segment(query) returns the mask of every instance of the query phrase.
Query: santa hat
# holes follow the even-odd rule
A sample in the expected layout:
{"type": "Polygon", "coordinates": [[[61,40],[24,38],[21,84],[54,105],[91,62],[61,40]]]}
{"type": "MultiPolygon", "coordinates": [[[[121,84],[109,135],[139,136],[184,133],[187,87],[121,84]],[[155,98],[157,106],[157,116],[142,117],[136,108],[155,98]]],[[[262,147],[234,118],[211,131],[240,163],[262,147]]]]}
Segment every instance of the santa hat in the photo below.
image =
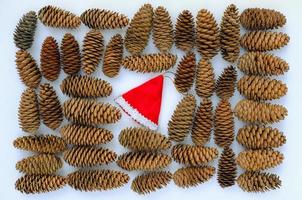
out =
{"type": "Polygon", "coordinates": [[[163,75],[160,75],[134,88],[120,96],[115,99],[115,102],[133,119],[140,124],[153,130],[156,130],[158,127],[158,122],[161,106],[162,97],[163,81],[163,75]]]}

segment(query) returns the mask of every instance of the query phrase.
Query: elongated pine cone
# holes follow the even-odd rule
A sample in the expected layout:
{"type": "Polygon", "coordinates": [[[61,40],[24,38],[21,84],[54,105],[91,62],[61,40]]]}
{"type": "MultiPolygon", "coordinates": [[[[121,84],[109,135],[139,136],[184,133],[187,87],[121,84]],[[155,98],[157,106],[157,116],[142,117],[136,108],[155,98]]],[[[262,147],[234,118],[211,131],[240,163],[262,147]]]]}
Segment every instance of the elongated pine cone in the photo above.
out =
{"type": "Polygon", "coordinates": [[[130,127],[122,130],[119,136],[119,141],[121,145],[132,150],[144,150],[148,151],[165,150],[170,148],[171,146],[171,141],[163,135],[158,132],[152,130],[147,128],[130,127]]]}
{"type": "Polygon", "coordinates": [[[146,152],[142,151],[143,152],[133,152],[125,153],[119,156],[117,162],[116,160],[117,165],[123,169],[131,171],[132,170],[155,170],[164,168],[171,164],[172,160],[168,155],[161,153],[150,152],[146,152]]]}
{"type": "Polygon", "coordinates": [[[228,99],[232,97],[235,91],[235,87],[237,78],[237,72],[235,68],[236,67],[230,66],[228,68],[227,66],[217,80],[215,88],[217,96],[221,98],[222,99],[228,99]]]}
{"type": "Polygon", "coordinates": [[[195,88],[196,94],[200,97],[204,98],[208,98],[211,97],[215,89],[215,79],[214,70],[212,64],[207,60],[201,59],[198,64],[197,72],[196,77],[196,83],[195,88]]]}
{"type": "Polygon", "coordinates": [[[78,145],[80,146],[104,144],[112,140],[113,136],[112,132],[104,128],[100,128],[88,126],[84,126],[75,124],[64,125],[60,130],[60,133],[63,139],[69,144],[78,145]]]}
{"type": "Polygon", "coordinates": [[[136,55],[127,57],[122,60],[122,64],[125,68],[130,70],[133,71],[144,73],[157,72],[161,72],[169,69],[175,65],[177,58],[177,56],[172,54],[149,54],[145,55],[136,55]]]}
{"type": "Polygon", "coordinates": [[[172,174],[169,172],[163,171],[159,171],[157,172],[151,172],[145,173],[136,177],[133,181],[131,185],[131,189],[135,192],[139,194],[147,194],[155,191],[164,187],[168,185],[172,178],[172,174]]]}
{"type": "Polygon", "coordinates": [[[153,9],[151,5],[149,4],[144,4],[135,14],[130,23],[125,36],[125,48],[132,54],[140,54],[144,50],[148,43],[149,37],[152,29],[153,19],[153,9]]]}
{"type": "Polygon", "coordinates": [[[278,129],[270,127],[265,127],[250,125],[242,128],[238,130],[237,139],[238,143],[249,149],[260,149],[273,148],[277,148],[281,146],[286,143],[286,137],[278,129]]]}
{"type": "Polygon", "coordinates": [[[61,50],[62,56],[61,54],[63,69],[64,72],[70,75],[77,73],[81,68],[81,61],[80,48],[78,43],[74,37],[71,33],[66,33],[63,38],[61,44],[61,50]]]}
{"type": "Polygon", "coordinates": [[[192,95],[188,95],[182,99],[178,104],[168,124],[168,129],[169,139],[176,142],[180,142],[184,140],[189,133],[193,122],[194,114],[196,105],[196,101],[194,96],[192,95]]]}
{"type": "Polygon", "coordinates": [[[35,12],[34,11],[30,11],[22,16],[17,25],[14,32],[14,42],[17,48],[24,50],[28,49],[32,46],[34,39],[34,35],[36,30],[37,22],[37,16],[35,12]]]}
{"type": "Polygon", "coordinates": [[[279,32],[259,31],[254,31],[244,34],[241,38],[240,43],[242,47],[249,51],[259,51],[261,52],[274,50],[279,49],[285,46],[286,46],[290,39],[290,38],[287,34],[279,32]]]}
{"type": "Polygon", "coordinates": [[[50,174],[54,173],[61,168],[62,168],[63,164],[63,163],[60,158],[54,155],[48,154],[41,154],[37,155],[31,156],[21,160],[22,161],[17,162],[16,167],[16,169],[20,171],[21,172],[28,174],[50,174]]]}
{"type": "Polygon", "coordinates": [[[88,76],[71,75],[71,76],[66,77],[61,83],[60,87],[62,92],[67,95],[71,97],[88,98],[106,97],[111,95],[112,91],[112,87],[109,82],[94,77],[88,76]]]}
{"type": "Polygon", "coordinates": [[[46,26],[48,26],[58,28],[76,28],[80,26],[81,22],[80,18],[74,14],[70,12],[54,6],[49,5],[40,9],[38,13],[38,17],[41,22],[46,26]]]}
{"type": "Polygon", "coordinates": [[[257,52],[247,52],[239,58],[237,67],[243,72],[248,75],[282,75],[289,70],[289,66],[287,62],[279,57],[273,55],[273,54],[257,52]]]}
{"type": "Polygon", "coordinates": [[[195,39],[195,30],[194,19],[192,13],[188,10],[183,10],[178,16],[177,21],[175,27],[175,44],[177,48],[183,51],[187,52],[191,51],[194,47],[195,39]]]}
{"type": "Polygon", "coordinates": [[[231,148],[227,147],[226,146],[223,151],[219,160],[218,165],[218,175],[217,179],[219,184],[222,188],[233,186],[235,184],[235,180],[237,175],[237,168],[235,158],[235,154],[231,148]]]}
{"type": "Polygon", "coordinates": [[[69,120],[73,121],[73,122],[85,125],[95,125],[113,123],[117,122],[121,118],[121,114],[120,110],[116,107],[108,103],[99,103],[93,100],[81,99],[72,98],[64,102],[63,107],[63,112],[65,117],[69,120]]]}
{"type": "Polygon", "coordinates": [[[173,180],[175,184],[179,187],[185,188],[194,187],[209,180],[215,173],[215,168],[210,166],[200,166],[198,167],[184,167],[177,170],[173,175],[173,180]]]}
{"type": "Polygon", "coordinates": [[[276,104],[267,103],[261,102],[257,102],[250,100],[240,100],[235,107],[234,112],[235,116],[241,120],[245,122],[254,123],[261,123],[266,124],[278,122],[284,119],[287,115],[287,110],[284,106],[276,104]]]}
{"type": "Polygon", "coordinates": [[[25,50],[20,50],[16,52],[16,63],[17,69],[21,82],[25,84],[28,87],[33,88],[37,88],[40,83],[41,79],[41,74],[36,62],[29,52],[25,50]]]}
{"type": "Polygon", "coordinates": [[[40,125],[40,121],[38,103],[37,96],[34,90],[30,88],[27,88],[22,94],[21,99],[19,104],[18,113],[19,125],[23,132],[36,133],[40,125]]]}

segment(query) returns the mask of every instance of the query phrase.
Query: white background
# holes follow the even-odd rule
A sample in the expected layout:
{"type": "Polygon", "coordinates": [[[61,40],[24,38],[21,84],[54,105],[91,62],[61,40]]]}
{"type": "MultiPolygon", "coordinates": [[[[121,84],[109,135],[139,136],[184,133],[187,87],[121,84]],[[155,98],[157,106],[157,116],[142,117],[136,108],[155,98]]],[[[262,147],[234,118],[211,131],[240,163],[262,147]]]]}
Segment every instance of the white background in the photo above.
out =
{"type": "MultiPolygon", "coordinates": [[[[279,78],[287,83],[289,90],[287,96],[275,102],[283,104],[288,108],[289,115],[284,121],[277,125],[287,137],[287,143],[280,150],[286,156],[283,164],[269,171],[279,175],[282,180],[282,185],[280,189],[262,194],[252,194],[243,192],[237,185],[223,190],[216,181],[216,175],[209,181],[194,188],[186,189],[177,188],[172,182],[165,188],[149,195],[141,196],[133,192],[130,188],[131,181],[124,187],[110,191],[100,192],[78,192],[67,186],[63,189],[51,193],[35,195],[28,195],[22,194],[14,189],[14,183],[21,175],[15,169],[15,163],[19,160],[30,154],[13,148],[12,142],[15,138],[25,135],[18,127],[17,113],[20,95],[25,88],[19,80],[14,62],[17,49],[13,42],[13,32],[20,17],[25,13],[31,10],[38,11],[41,7],[49,4],[56,5],[80,15],[87,8],[105,8],[125,13],[130,19],[141,5],[147,1],[140,0],[122,1],[112,0],[108,1],[100,0],[85,0],[77,1],[67,0],[48,1],[44,0],[36,1],[0,0],[0,66],[0,89],[1,93],[0,104],[0,191],[1,199],[63,199],[109,199],[113,200],[146,199],[212,199],[246,199],[289,199],[294,200],[301,199],[302,193],[302,137],[301,114],[302,86],[301,82],[302,70],[301,54],[302,50],[301,7],[301,1],[264,0],[244,1],[240,0],[228,1],[207,1],[201,0],[197,1],[151,0],[153,7],[164,5],[170,13],[174,23],[178,14],[185,9],[189,9],[196,17],[198,10],[204,7],[214,13],[216,20],[220,23],[224,9],[231,3],[235,3],[241,12],[247,7],[263,7],[276,9],[281,11],[287,16],[287,23],[284,28],[280,29],[290,35],[291,40],[288,46],[274,53],[289,62],[290,70],[287,74],[279,78]]],[[[99,69],[93,74],[111,82],[114,89],[110,98],[100,100],[112,102],[113,98],[150,78],[156,74],[149,74],[145,75],[132,72],[122,69],[118,77],[111,79],[105,77],[99,69]]],[[[81,43],[85,34],[89,29],[83,25],[78,30],[62,30],[46,27],[39,22],[37,28],[34,43],[30,51],[38,64],[41,45],[46,36],[53,35],[59,43],[66,32],[72,32],[81,43]]],[[[167,124],[177,103],[183,95],[178,94],[171,80],[166,78],[164,84],[164,90],[159,129],[163,134],[167,134],[167,124]]],[[[107,146],[120,153],[127,151],[119,145],[117,138],[119,131],[127,126],[135,125],[129,117],[124,114],[119,124],[108,126],[114,133],[114,140],[107,146]]],[[[217,79],[222,69],[229,65],[218,54],[213,61],[217,79]]],[[[66,98],[59,89],[59,85],[65,74],[61,71],[60,78],[53,83],[62,103],[66,98]]],[[[109,31],[103,31],[106,45],[112,35],[118,32],[124,34],[126,30],[119,30],[109,31]]],[[[64,168],[58,173],[65,175],[75,169],[64,163],[64,168]]],[[[40,129],[40,134],[51,133],[59,135],[58,131],[54,132],[42,125],[40,129]]],[[[150,40],[149,46],[145,49],[145,53],[158,52],[150,40]]],[[[184,54],[173,46],[172,53],[178,54],[178,62],[184,54]]],[[[232,107],[242,97],[236,92],[232,100],[232,107]]],[[[242,149],[236,141],[232,146],[237,154],[242,149]]],[[[168,168],[173,172],[180,166],[174,163],[168,168]]],[[[113,164],[108,166],[102,166],[99,168],[109,168],[118,169],[117,165],[113,164]]],[[[128,173],[132,180],[139,172],[128,173]]],[[[243,125],[236,119],[236,130],[243,125]]],[[[213,100],[216,106],[217,97],[213,95],[213,100]]],[[[217,167],[217,160],[210,165],[217,167]]],[[[215,146],[212,140],[209,146],[215,146]]],[[[201,59],[198,54],[197,59],[201,59]]]]}

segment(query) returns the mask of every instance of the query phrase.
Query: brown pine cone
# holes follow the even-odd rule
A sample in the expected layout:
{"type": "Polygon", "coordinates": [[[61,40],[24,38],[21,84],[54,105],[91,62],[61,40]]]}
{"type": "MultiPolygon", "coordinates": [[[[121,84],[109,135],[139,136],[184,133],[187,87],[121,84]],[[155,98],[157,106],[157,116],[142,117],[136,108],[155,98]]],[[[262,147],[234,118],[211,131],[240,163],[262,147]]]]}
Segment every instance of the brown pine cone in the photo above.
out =
{"type": "Polygon", "coordinates": [[[278,129],[270,127],[265,127],[250,125],[249,125],[239,129],[236,140],[237,139],[238,143],[249,149],[260,149],[273,148],[277,148],[281,146],[286,143],[286,137],[278,129]]]}
{"type": "Polygon", "coordinates": [[[46,174],[50,174],[54,173],[60,169],[63,165],[63,163],[60,158],[54,155],[48,154],[38,154],[40,155],[36,155],[28,157],[17,162],[16,167],[17,170],[22,173],[31,174],[37,174],[35,175],[41,174],[39,175],[46,174]]]}
{"type": "Polygon", "coordinates": [[[112,87],[109,82],[94,77],[88,76],[71,75],[71,76],[66,77],[61,83],[60,87],[62,92],[70,97],[89,98],[106,97],[111,95],[112,91],[112,87]]]}
{"type": "Polygon", "coordinates": [[[27,88],[22,94],[21,99],[19,105],[18,111],[19,127],[23,130],[21,131],[32,133],[36,133],[40,125],[40,121],[38,103],[37,96],[34,90],[30,88],[27,88]]]}
{"type": "Polygon", "coordinates": [[[100,128],[88,126],[84,126],[75,124],[64,125],[60,130],[60,133],[62,137],[67,143],[75,145],[84,145],[82,146],[89,145],[93,145],[104,144],[112,140],[113,136],[112,132],[104,128],[100,128]]]}
{"type": "Polygon", "coordinates": [[[240,43],[242,47],[249,51],[259,51],[261,52],[274,50],[279,49],[287,45],[290,39],[290,38],[287,34],[279,32],[259,31],[253,31],[245,34],[241,37],[240,43]]]}
{"type": "Polygon", "coordinates": [[[79,124],[88,125],[97,125],[102,124],[115,123],[120,120],[121,116],[121,114],[120,110],[116,107],[110,104],[106,103],[99,103],[93,100],[81,99],[72,98],[64,102],[63,107],[63,113],[64,115],[67,119],[79,124]]]}
{"type": "Polygon", "coordinates": [[[61,44],[61,50],[62,56],[61,54],[63,69],[64,72],[70,75],[77,73],[78,73],[81,68],[81,58],[79,44],[71,33],[66,33],[63,38],[61,44]]]}
{"type": "Polygon", "coordinates": [[[74,14],[70,12],[54,6],[49,5],[40,9],[38,13],[38,17],[41,22],[46,26],[48,26],[58,28],[77,28],[80,26],[81,22],[80,18],[74,14]]]}
{"type": "Polygon", "coordinates": [[[215,173],[215,168],[210,166],[200,166],[198,167],[186,167],[178,169],[173,175],[173,180],[175,184],[179,187],[186,188],[197,186],[197,185],[205,182],[209,180],[215,173]]]}
{"type": "Polygon", "coordinates": [[[29,52],[25,50],[20,50],[16,52],[16,58],[15,62],[16,62],[17,69],[21,82],[27,86],[28,87],[33,88],[37,88],[40,83],[41,79],[41,74],[36,62],[29,52]]]}
{"type": "Polygon", "coordinates": [[[235,154],[231,148],[227,147],[223,150],[223,151],[219,160],[218,165],[218,175],[217,179],[219,184],[222,188],[233,186],[235,184],[235,180],[237,175],[237,168],[235,158],[235,154]]]}
{"type": "Polygon", "coordinates": [[[171,145],[171,141],[163,135],[158,132],[146,128],[130,127],[132,128],[127,128],[122,130],[119,136],[119,141],[121,145],[132,150],[144,150],[148,151],[165,150],[170,148],[172,144],[171,145]]]}
{"type": "Polygon", "coordinates": [[[175,79],[174,83],[178,92],[182,93],[186,93],[189,91],[192,86],[194,81],[196,68],[196,64],[195,53],[193,52],[188,52],[182,59],[179,63],[176,72],[175,79]]]}
{"type": "Polygon", "coordinates": [[[172,160],[168,155],[161,153],[150,152],[146,152],[142,151],[143,152],[131,152],[125,153],[119,156],[117,161],[116,162],[118,166],[125,170],[130,170],[128,171],[135,170],[155,170],[164,168],[171,164],[172,160]]]}
{"type": "Polygon", "coordinates": [[[153,19],[153,9],[151,5],[149,4],[144,4],[135,14],[130,23],[125,36],[125,48],[132,54],[140,54],[144,50],[148,43],[149,37],[152,29],[153,19]]]}
{"type": "Polygon", "coordinates": [[[63,152],[63,159],[70,165],[76,167],[89,167],[102,164],[106,164],[106,165],[116,160],[117,154],[109,149],[101,148],[86,146],[75,146],[63,152]]]}
{"type": "Polygon", "coordinates": [[[215,79],[214,70],[212,64],[207,60],[201,59],[198,65],[196,77],[196,83],[195,88],[196,94],[200,97],[204,98],[208,98],[211,97],[215,89],[215,79]]]}
{"type": "Polygon", "coordinates": [[[179,102],[168,124],[168,129],[169,139],[176,142],[180,142],[184,140],[189,133],[193,122],[194,114],[196,105],[196,101],[194,96],[192,95],[187,95],[179,102]]]}
{"type": "Polygon", "coordinates": [[[102,70],[105,75],[111,78],[112,78],[118,75],[120,70],[121,63],[123,58],[123,39],[121,35],[119,34],[117,34],[113,36],[107,45],[106,48],[104,56],[103,66],[102,70]]]}
{"type": "Polygon", "coordinates": [[[284,106],[276,104],[267,103],[261,102],[257,102],[250,100],[240,100],[235,107],[234,112],[235,116],[241,120],[245,122],[254,123],[261,123],[265,124],[279,122],[279,121],[284,119],[287,115],[287,110],[284,106]]]}
{"type": "Polygon", "coordinates": [[[222,99],[228,99],[232,97],[235,91],[235,87],[237,78],[237,72],[235,68],[236,67],[230,66],[228,68],[227,66],[219,77],[216,83],[216,95],[222,99]]]}
{"type": "Polygon", "coordinates": [[[195,30],[194,19],[192,13],[188,10],[183,10],[178,16],[177,21],[175,27],[175,44],[177,48],[183,51],[187,52],[191,51],[194,47],[195,37],[195,30]]]}
{"type": "Polygon", "coordinates": [[[163,171],[160,171],[156,172],[151,172],[145,173],[136,177],[133,181],[131,185],[131,189],[135,192],[142,195],[150,193],[162,188],[168,185],[172,178],[172,174],[169,172],[163,171]]]}

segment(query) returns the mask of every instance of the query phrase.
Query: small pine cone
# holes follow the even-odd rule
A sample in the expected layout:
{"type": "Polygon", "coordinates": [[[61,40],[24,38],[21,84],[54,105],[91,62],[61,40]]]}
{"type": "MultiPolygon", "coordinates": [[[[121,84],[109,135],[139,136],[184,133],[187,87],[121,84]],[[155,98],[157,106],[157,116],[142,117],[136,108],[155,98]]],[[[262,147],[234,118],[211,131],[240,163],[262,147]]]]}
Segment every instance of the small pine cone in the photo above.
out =
{"type": "Polygon", "coordinates": [[[14,42],[17,48],[24,50],[28,49],[32,46],[34,39],[34,35],[36,30],[37,22],[37,16],[35,12],[34,11],[30,11],[22,16],[17,25],[14,32],[14,42]]]}
{"type": "Polygon", "coordinates": [[[23,132],[36,133],[40,125],[40,121],[38,103],[37,96],[34,90],[30,88],[27,88],[22,94],[21,99],[19,105],[18,111],[19,125],[23,132]]]}
{"type": "Polygon", "coordinates": [[[274,50],[279,49],[287,45],[290,39],[288,35],[284,33],[279,32],[259,31],[253,31],[245,34],[241,37],[240,43],[242,47],[249,51],[259,51],[261,52],[274,50]]]}
{"type": "Polygon", "coordinates": [[[169,69],[175,65],[177,58],[177,56],[172,54],[149,54],[145,55],[136,55],[127,57],[122,60],[122,64],[125,68],[130,70],[133,71],[144,73],[157,72],[161,72],[169,69]]]}
{"type": "Polygon", "coordinates": [[[66,149],[67,145],[63,139],[57,136],[51,135],[37,135],[33,136],[25,136],[17,138],[13,143],[14,147],[20,149],[28,151],[30,151],[42,153],[55,153],[63,151],[66,149]]]}
{"type": "Polygon", "coordinates": [[[117,162],[116,160],[117,165],[123,169],[131,171],[132,170],[155,170],[164,168],[171,164],[172,160],[168,155],[161,153],[150,152],[146,152],[142,151],[143,152],[133,152],[125,153],[119,156],[117,162]]]}
{"type": "Polygon", "coordinates": [[[218,175],[217,179],[219,184],[222,188],[233,186],[235,184],[235,180],[237,175],[237,168],[235,158],[235,154],[231,148],[227,147],[223,150],[223,151],[219,160],[218,165],[218,175]]]}
{"type": "Polygon", "coordinates": [[[75,146],[63,152],[63,159],[70,165],[76,167],[89,167],[102,164],[106,164],[106,165],[116,160],[117,154],[114,152],[108,149],[94,147],[86,146],[75,146]]]}
{"type": "Polygon", "coordinates": [[[36,62],[29,52],[25,50],[20,50],[16,52],[16,64],[18,73],[21,81],[28,87],[33,88],[37,88],[40,83],[41,79],[41,74],[36,62]]]}
{"type": "Polygon", "coordinates": [[[93,100],[82,99],[78,99],[74,98],[75,99],[70,99],[64,102],[63,107],[63,111],[64,115],[67,119],[79,124],[88,125],[95,125],[112,123],[116,123],[121,118],[121,114],[120,110],[116,107],[110,104],[106,103],[99,103],[93,100]]]}
{"type": "Polygon", "coordinates": [[[197,186],[197,185],[205,182],[209,180],[215,173],[215,168],[210,166],[200,166],[198,167],[184,167],[177,170],[173,175],[173,180],[175,184],[179,187],[186,188],[197,186]]]}
{"type": "Polygon", "coordinates": [[[287,62],[279,57],[275,56],[272,54],[257,52],[247,52],[239,58],[237,67],[243,72],[248,75],[282,75],[289,70],[289,66],[287,62]]]}
{"type": "Polygon", "coordinates": [[[61,43],[61,47],[63,71],[68,74],[70,75],[78,73],[81,68],[81,58],[79,45],[78,43],[72,34],[68,33],[66,33],[63,38],[61,43]]]}
{"type": "Polygon", "coordinates": [[[236,67],[230,66],[228,68],[227,66],[219,77],[216,83],[216,95],[222,99],[228,99],[232,97],[235,91],[235,87],[237,78],[237,72],[235,68],[236,67]]]}
{"type": "Polygon", "coordinates": [[[287,91],[287,86],[281,81],[274,79],[265,78],[260,76],[255,76],[251,75],[253,76],[244,76],[238,81],[237,86],[238,91],[244,96],[248,99],[255,100],[269,100],[278,99],[283,96],[286,95],[287,91]]]}
{"type": "Polygon", "coordinates": [[[179,63],[176,72],[175,79],[174,83],[178,92],[182,93],[186,93],[189,91],[192,86],[194,81],[196,68],[196,64],[195,53],[193,52],[188,52],[182,59],[179,63]]]}
{"type": "Polygon", "coordinates": [[[158,49],[159,51],[164,53],[169,51],[171,48],[173,44],[173,26],[169,12],[168,12],[164,7],[161,6],[157,7],[154,14],[153,31],[153,40],[155,45],[158,49]]]}
{"type": "Polygon", "coordinates": [[[153,19],[153,9],[151,5],[149,4],[144,4],[135,14],[130,23],[125,36],[125,48],[132,54],[140,54],[144,50],[148,43],[149,37],[152,29],[153,19]]]}
{"type": "Polygon", "coordinates": [[[276,104],[267,103],[261,102],[257,102],[250,100],[240,100],[235,107],[234,112],[235,116],[241,120],[245,122],[254,123],[261,123],[265,124],[279,122],[279,121],[284,119],[287,115],[287,110],[284,106],[276,104]]]}
{"type": "Polygon", "coordinates": [[[286,137],[278,129],[269,127],[265,127],[249,125],[242,128],[238,130],[237,139],[238,143],[249,149],[260,149],[273,148],[277,148],[281,146],[286,143],[286,137]]]}
{"type": "Polygon", "coordinates": [[[131,185],[131,189],[135,192],[139,194],[147,194],[155,191],[164,187],[168,185],[172,178],[172,174],[169,172],[161,171],[157,171],[159,172],[151,172],[145,173],[136,177],[133,181],[131,185]]]}
{"type": "Polygon", "coordinates": [[[195,88],[196,94],[200,97],[204,98],[208,98],[211,97],[215,89],[215,79],[214,70],[212,64],[207,60],[201,59],[198,65],[196,77],[196,83],[195,88]]]}
{"type": "Polygon", "coordinates": [[[89,98],[106,97],[111,95],[112,91],[112,87],[109,82],[94,77],[88,76],[71,75],[71,76],[66,77],[62,82],[60,86],[62,92],[70,97],[89,98]]]}
{"type": "Polygon", "coordinates": [[[119,34],[117,34],[113,36],[107,45],[106,48],[104,56],[103,66],[102,70],[105,75],[111,78],[112,78],[118,75],[120,70],[121,63],[123,58],[123,39],[121,35],[119,34]]]}
{"type": "Polygon", "coordinates": [[[122,130],[119,136],[119,141],[121,145],[132,150],[144,150],[148,151],[165,150],[170,148],[171,146],[171,141],[163,135],[158,132],[146,128],[142,128],[134,127],[132,128],[127,128],[122,130]]]}
{"type": "Polygon", "coordinates": [[[21,160],[22,161],[17,162],[16,167],[16,169],[20,171],[21,173],[32,174],[40,175],[45,174],[50,174],[54,173],[60,169],[63,165],[63,163],[60,158],[54,155],[48,154],[41,154],[37,155],[31,156],[21,160]]]}
{"type": "Polygon", "coordinates": [[[192,13],[188,10],[183,10],[178,16],[175,28],[175,44],[177,48],[183,51],[187,52],[191,51],[194,47],[195,39],[195,30],[194,19],[192,13]]]}
{"type": "Polygon", "coordinates": [[[243,27],[249,30],[260,30],[275,29],[283,26],[286,22],[286,18],[282,13],[272,9],[256,8],[248,8],[243,11],[240,16],[240,22],[243,27]]]}
{"type": "Polygon", "coordinates": [[[93,145],[104,144],[112,140],[113,136],[112,132],[106,129],[102,128],[93,127],[89,126],[85,126],[73,124],[63,126],[60,130],[60,133],[63,139],[69,144],[86,146],[87,145],[93,145]]]}
{"type": "Polygon", "coordinates": [[[168,124],[168,127],[169,139],[176,142],[180,142],[184,140],[189,133],[191,127],[193,122],[194,114],[196,105],[196,101],[194,96],[193,95],[189,95],[185,97],[178,103],[178,104],[168,124]]]}
{"type": "Polygon", "coordinates": [[[80,18],[74,14],[70,12],[54,6],[49,5],[40,9],[38,13],[38,17],[41,22],[46,26],[58,28],[77,28],[80,26],[81,22],[80,18]]]}
{"type": "Polygon", "coordinates": [[[281,182],[280,178],[276,175],[263,172],[251,172],[247,171],[239,176],[237,180],[237,183],[240,188],[244,191],[249,192],[265,192],[270,190],[274,190],[280,187],[281,186],[281,182]]]}

